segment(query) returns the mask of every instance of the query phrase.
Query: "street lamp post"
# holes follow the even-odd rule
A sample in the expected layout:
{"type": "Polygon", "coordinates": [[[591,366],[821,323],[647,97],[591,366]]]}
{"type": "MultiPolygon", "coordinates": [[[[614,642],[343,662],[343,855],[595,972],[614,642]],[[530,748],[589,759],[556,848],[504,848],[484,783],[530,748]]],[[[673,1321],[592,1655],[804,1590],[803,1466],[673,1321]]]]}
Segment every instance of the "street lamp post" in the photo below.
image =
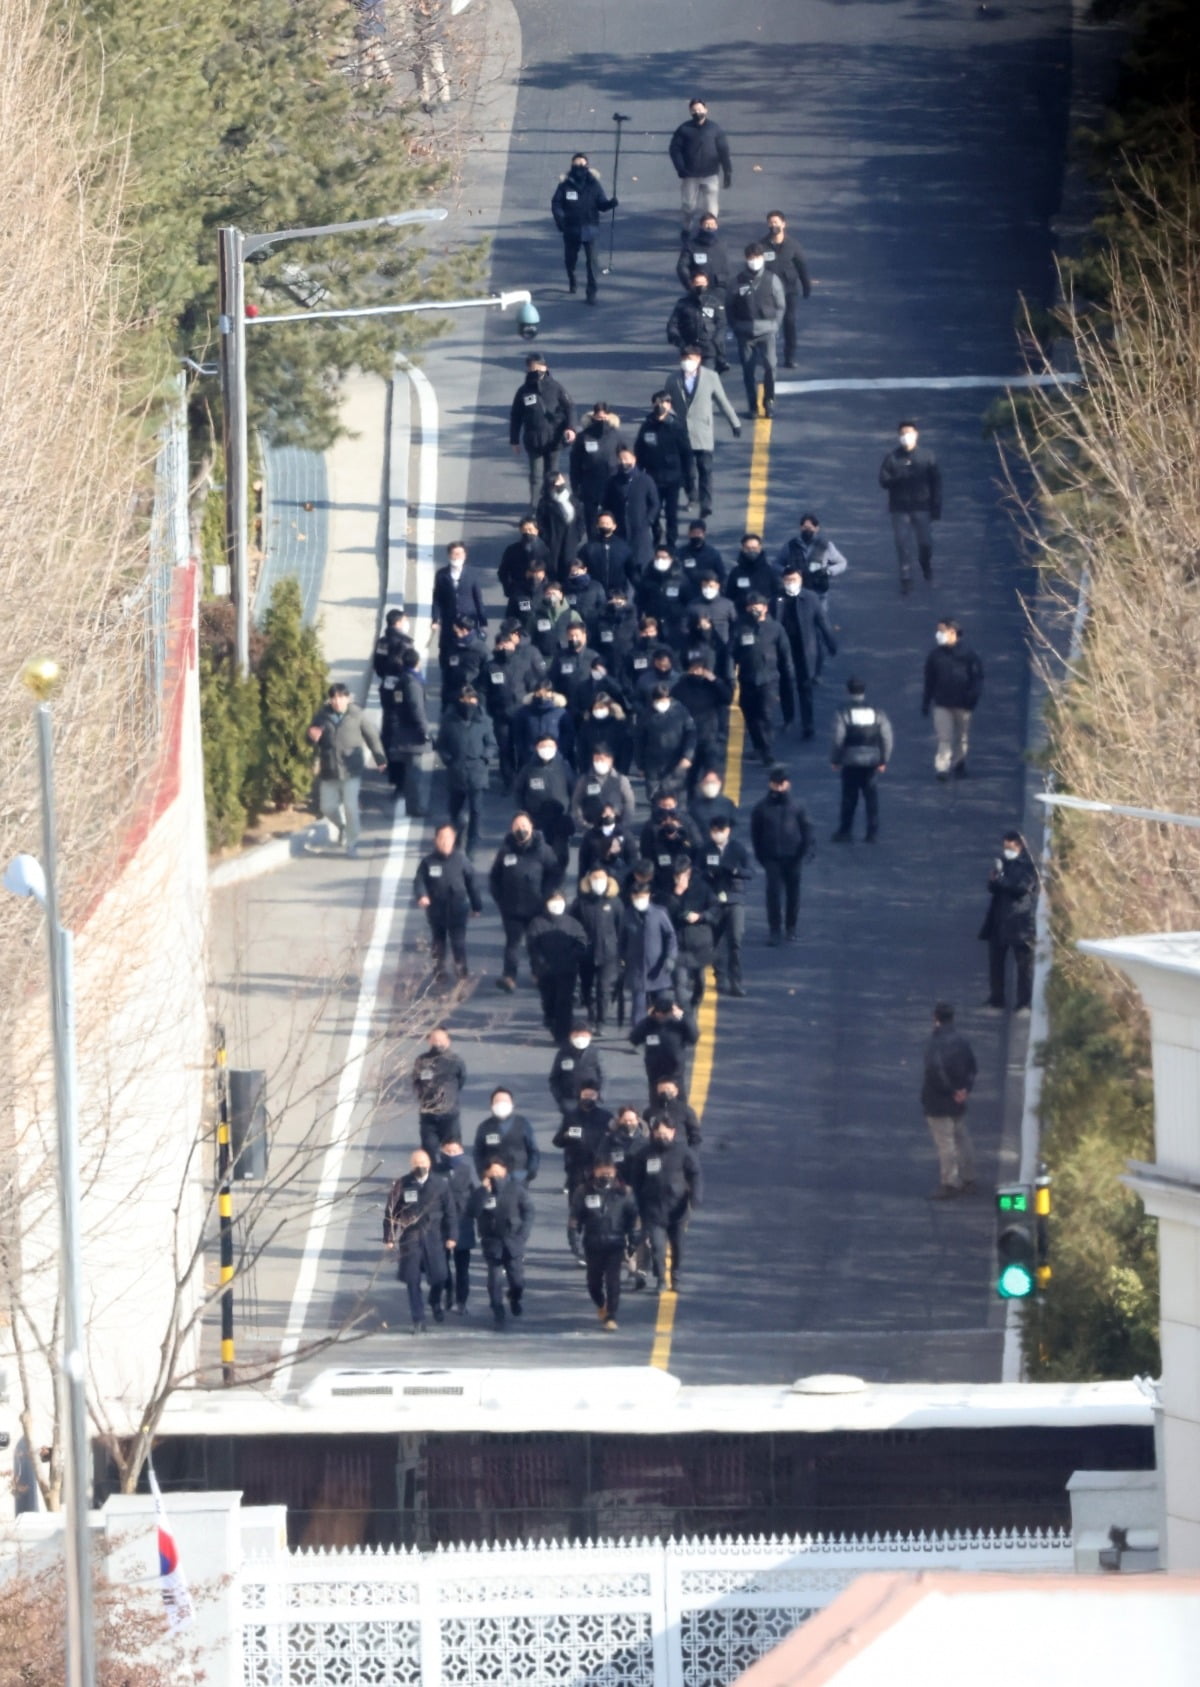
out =
{"type": "Polygon", "coordinates": [[[51,696],[59,677],[56,663],[46,659],[29,662],[21,677],[38,702],[35,713],[41,791],[42,865],[20,856],[5,874],[6,885],[22,894],[34,894],[45,908],[49,951],[59,1173],[63,1339],[60,1382],[62,1413],[66,1426],[65,1473],[67,1610],[66,1614],[67,1687],[95,1687],[96,1663],[89,1535],[89,1448],[85,1388],[72,935],[60,923],[57,887],[57,844],[54,794],[51,696]]]}
{"type": "Polygon", "coordinates": [[[279,242],[386,227],[441,221],[449,214],[444,208],[434,207],[342,223],[248,235],[231,225],[218,229],[218,315],[225,482],[225,527],[236,621],[235,643],[237,670],[243,678],[249,671],[249,585],[247,531],[248,445],[245,346],[244,269],[247,258],[279,242]]]}

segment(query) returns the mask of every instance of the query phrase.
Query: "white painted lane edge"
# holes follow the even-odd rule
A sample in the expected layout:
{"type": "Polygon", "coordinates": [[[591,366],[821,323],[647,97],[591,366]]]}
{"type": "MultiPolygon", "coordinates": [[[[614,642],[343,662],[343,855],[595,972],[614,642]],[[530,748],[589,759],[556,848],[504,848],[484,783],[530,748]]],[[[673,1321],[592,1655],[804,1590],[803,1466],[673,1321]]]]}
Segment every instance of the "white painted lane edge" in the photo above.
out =
{"type": "Polygon", "coordinates": [[[1075,373],[1048,373],[1004,376],[970,376],[819,379],[777,382],[775,388],[776,396],[811,393],[830,392],[921,389],[934,390],[982,389],[989,388],[1028,389],[1080,384],[1081,377],[1075,373]]]}

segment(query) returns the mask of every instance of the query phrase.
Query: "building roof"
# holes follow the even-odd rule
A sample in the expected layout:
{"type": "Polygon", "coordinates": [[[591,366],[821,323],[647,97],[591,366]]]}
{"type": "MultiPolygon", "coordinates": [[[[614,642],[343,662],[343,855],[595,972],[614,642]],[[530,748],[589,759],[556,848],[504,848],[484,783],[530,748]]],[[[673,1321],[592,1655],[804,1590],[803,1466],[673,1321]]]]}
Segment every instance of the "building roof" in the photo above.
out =
{"type": "Polygon", "coordinates": [[[1127,1687],[1135,1681],[1152,1681],[1155,1687],[1193,1687],[1200,1653],[1200,1576],[1104,1576],[991,1574],[921,1571],[863,1575],[829,1605],[738,1678],[737,1687],[906,1687],[910,1683],[925,1687],[1008,1687],[1018,1677],[1092,1687],[1127,1687]]]}

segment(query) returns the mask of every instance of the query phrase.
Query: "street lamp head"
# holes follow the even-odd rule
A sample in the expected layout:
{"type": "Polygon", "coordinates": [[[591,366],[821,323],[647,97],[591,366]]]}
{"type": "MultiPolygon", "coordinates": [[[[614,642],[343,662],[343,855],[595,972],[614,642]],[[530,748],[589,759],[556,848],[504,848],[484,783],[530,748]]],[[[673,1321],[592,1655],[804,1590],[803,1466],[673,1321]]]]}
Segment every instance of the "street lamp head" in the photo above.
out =
{"type": "Polygon", "coordinates": [[[26,687],[39,702],[47,701],[57,687],[61,676],[59,664],[50,657],[31,658],[21,670],[21,678],[26,687]]]}
{"type": "Polygon", "coordinates": [[[36,857],[22,853],[14,857],[3,871],[3,886],[11,894],[24,899],[32,896],[41,904],[45,905],[47,889],[45,874],[41,864],[36,857]]]}
{"type": "Polygon", "coordinates": [[[449,214],[447,209],[440,207],[432,207],[387,215],[380,219],[381,224],[388,226],[401,226],[414,223],[440,222],[446,219],[449,214]]]}

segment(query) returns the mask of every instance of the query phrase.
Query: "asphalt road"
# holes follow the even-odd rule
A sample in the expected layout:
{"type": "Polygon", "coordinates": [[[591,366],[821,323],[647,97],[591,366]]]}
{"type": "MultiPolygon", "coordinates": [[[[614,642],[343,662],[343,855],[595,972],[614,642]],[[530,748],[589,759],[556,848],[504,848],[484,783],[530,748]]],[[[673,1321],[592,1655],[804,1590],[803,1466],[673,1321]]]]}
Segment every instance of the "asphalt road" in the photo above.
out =
{"type": "MultiPolygon", "coordinates": [[[[769,951],[758,886],[747,941],[747,1000],[720,1002],[705,1125],[706,1207],[693,1226],[687,1285],[675,1308],[667,1362],[685,1381],[777,1381],[828,1368],[882,1380],[998,1380],[1003,1318],[990,1286],[992,1219],[988,1200],[929,1205],[936,1164],[917,1100],[921,1048],[934,998],[954,999],[981,1066],[970,1115],[984,1187],[1014,1168],[1013,1076],[1024,1056],[1022,1029],[983,1016],[985,877],[1003,827],[1021,822],[1028,681],[1021,597],[1034,583],[1019,554],[995,450],[981,423],[996,390],[922,388],[931,377],[996,377],[1020,369],[1015,327],[1021,299],[1045,303],[1052,287],[1051,232],[1063,171],[1071,56],[1069,0],[1017,0],[983,9],[970,0],[757,0],[734,10],[707,0],[639,7],[617,0],[577,7],[518,0],[525,54],[492,278],[495,286],[532,286],[544,319],[539,346],[580,405],[604,396],[635,426],[669,361],[663,329],[676,291],[677,185],[665,154],[668,137],[698,90],[731,137],[736,179],[722,206],[722,231],[732,248],[761,232],[768,207],[782,207],[808,256],[816,291],[802,310],[799,379],[911,378],[904,392],[838,390],[780,397],[770,439],[764,534],[772,555],[810,506],[851,562],[834,602],[843,645],[818,695],[817,740],[778,744],[817,828],[821,850],[805,876],[800,947],[769,951]],[[898,745],[883,786],[883,835],[877,848],[831,849],[838,786],[825,752],[831,710],[852,671],[892,717],[898,745]],[[578,146],[611,183],[614,109],[631,113],[622,149],[615,263],[595,309],[566,294],[548,198],[578,146]],[[905,413],[915,413],[946,477],[945,517],[936,531],[936,583],[902,602],[877,467],[905,413]],[[931,732],[919,712],[922,663],[939,613],[959,617],[987,667],[968,782],[944,786],[933,781],[931,732]]],[[[364,1337],[347,1362],[444,1364],[648,1363],[658,1309],[650,1296],[628,1297],[617,1336],[601,1336],[565,1241],[553,1150],[540,1183],[527,1308],[520,1332],[493,1339],[479,1282],[471,1320],[410,1343],[402,1289],[380,1279],[364,1337]]],[[[424,365],[439,394],[444,429],[439,540],[464,533],[480,566],[493,567],[524,503],[524,467],[507,452],[507,413],[525,349],[499,317],[436,345],[424,365]]],[[[472,1072],[464,1120],[472,1132],[495,1080],[509,1080],[547,1143],[555,1118],[544,1083],[551,1057],[531,993],[497,995],[497,921],[473,927],[474,989],[447,1015],[472,1072]]],[[[415,1115],[400,1099],[380,1109],[363,1169],[382,1163],[358,1196],[322,1277],[337,1309],[348,1307],[377,1261],[378,1200],[415,1135],[415,1115]]],[[[719,436],[714,540],[730,555],[747,517],[752,429],[739,445],[719,436]]],[[[608,1101],[644,1093],[640,1061],[610,1041],[608,1101]]],[[[478,863],[486,870],[510,810],[493,794],[478,863]]],[[[419,925],[409,918],[401,993],[420,987],[419,925]]],[[[764,772],[745,768],[744,807],[763,792],[764,772]]],[[[726,382],[739,411],[744,403],[736,367],[726,382]]],[[[300,1384],[329,1357],[298,1367],[300,1384]]]]}

